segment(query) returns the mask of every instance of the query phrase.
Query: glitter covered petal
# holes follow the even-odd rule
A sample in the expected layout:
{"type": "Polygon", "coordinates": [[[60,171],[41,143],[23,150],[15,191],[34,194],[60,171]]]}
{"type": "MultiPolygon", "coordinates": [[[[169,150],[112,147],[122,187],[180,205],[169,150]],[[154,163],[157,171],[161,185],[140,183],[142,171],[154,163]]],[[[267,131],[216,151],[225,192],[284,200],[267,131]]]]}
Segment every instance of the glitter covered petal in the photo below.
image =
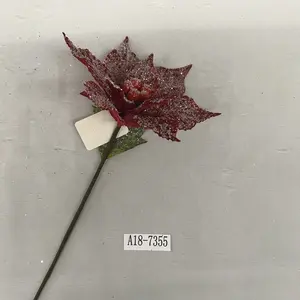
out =
{"type": "Polygon", "coordinates": [[[94,82],[93,81],[89,81],[84,84],[86,88],[81,94],[82,95],[89,98],[94,104],[94,105],[102,110],[108,110],[116,121],[117,121],[118,125],[120,126],[124,125],[124,121],[120,116],[118,111],[114,105],[111,101],[107,96],[104,90],[100,87],[94,82]]]}
{"type": "Polygon", "coordinates": [[[169,104],[170,99],[152,99],[150,100],[144,101],[142,104],[130,112],[136,115],[139,114],[149,114],[157,116],[158,115],[162,115],[162,111],[166,110],[165,109],[169,104]]]}
{"type": "Polygon", "coordinates": [[[166,114],[178,120],[178,130],[189,130],[193,128],[197,123],[201,123],[210,118],[220,115],[220,113],[211,112],[199,107],[192,98],[190,98],[187,96],[183,96],[170,101],[169,100],[169,105],[167,109],[166,114]]]}
{"type": "Polygon", "coordinates": [[[141,127],[145,128],[150,129],[161,137],[169,140],[176,141],[180,141],[176,136],[176,135],[178,131],[178,122],[174,119],[169,119],[166,117],[141,116],[139,116],[138,114],[136,117],[137,122],[141,127]]]}
{"type": "Polygon", "coordinates": [[[129,40],[127,36],[117,49],[113,49],[110,53],[109,52],[104,60],[104,64],[107,68],[110,76],[116,84],[121,85],[123,84],[127,73],[140,61],[137,57],[135,53],[131,51],[129,44],[129,40]]]}
{"type": "Polygon", "coordinates": [[[145,129],[151,129],[161,137],[169,140],[176,141],[180,141],[176,136],[178,129],[178,121],[175,116],[171,116],[167,113],[170,101],[170,99],[156,99],[146,101],[141,105],[125,117],[125,121],[128,126],[135,127],[141,127],[145,129]]]}
{"type": "Polygon", "coordinates": [[[80,94],[89,98],[101,109],[109,110],[111,114],[118,123],[119,126],[124,125],[135,128],[151,129],[161,137],[175,141],[178,141],[176,135],[179,130],[187,130],[192,129],[195,125],[208,119],[219,115],[219,113],[213,113],[199,107],[192,98],[184,95],[185,91],[184,80],[193,65],[188,65],[181,68],[170,69],[163,67],[154,67],[153,54],[149,55],[147,59],[141,60],[132,52],[129,46],[129,39],[126,37],[119,47],[111,51],[106,57],[103,63],[99,60],[88,50],[75,47],[73,43],[64,35],[67,44],[76,58],[86,65],[96,80],[97,84],[93,82],[86,83],[86,90],[80,94]]]}
{"type": "Polygon", "coordinates": [[[220,115],[219,113],[213,113],[199,107],[192,98],[185,96],[181,97],[157,100],[148,100],[135,110],[133,111],[131,116],[126,116],[125,121],[127,123],[134,127],[142,127],[146,129],[151,129],[160,136],[175,141],[179,141],[176,137],[177,130],[190,130],[198,123],[200,123],[212,117],[220,115]]]}
{"type": "Polygon", "coordinates": [[[134,52],[131,51],[129,44],[129,39],[127,36],[122,43],[120,45],[117,50],[122,60],[122,61],[126,62],[128,69],[132,68],[139,60],[134,52]]]}
{"type": "Polygon", "coordinates": [[[147,64],[153,67],[154,67],[154,54],[150,54],[146,60],[147,60],[147,64]]]}
{"type": "Polygon", "coordinates": [[[131,79],[137,79],[141,80],[144,84],[146,84],[153,89],[156,89],[157,87],[158,82],[156,69],[153,65],[153,56],[149,56],[147,59],[139,61],[127,75],[126,79],[130,80],[131,79]]]}
{"type": "Polygon", "coordinates": [[[100,86],[105,88],[105,80],[107,76],[107,69],[103,63],[99,60],[87,49],[85,49],[77,48],[69,38],[63,32],[64,38],[66,43],[70,49],[74,57],[76,58],[87,67],[89,71],[94,78],[100,86]]]}
{"type": "Polygon", "coordinates": [[[128,100],[125,96],[124,92],[120,87],[113,83],[109,80],[106,81],[108,87],[107,92],[107,93],[112,102],[118,110],[124,113],[129,110],[134,108],[135,107],[135,103],[132,101],[128,100]]]}
{"type": "Polygon", "coordinates": [[[185,78],[190,70],[192,66],[193,65],[189,65],[181,68],[170,69],[162,67],[158,67],[156,68],[158,79],[158,89],[155,96],[158,97],[182,96],[185,92],[185,87],[184,82],[185,78]]]}
{"type": "Polygon", "coordinates": [[[143,114],[139,115],[127,115],[125,118],[126,125],[132,127],[139,128],[150,129],[161,137],[169,140],[176,141],[180,141],[176,136],[178,129],[178,124],[177,120],[173,119],[170,119],[164,116],[158,116],[143,114]]]}

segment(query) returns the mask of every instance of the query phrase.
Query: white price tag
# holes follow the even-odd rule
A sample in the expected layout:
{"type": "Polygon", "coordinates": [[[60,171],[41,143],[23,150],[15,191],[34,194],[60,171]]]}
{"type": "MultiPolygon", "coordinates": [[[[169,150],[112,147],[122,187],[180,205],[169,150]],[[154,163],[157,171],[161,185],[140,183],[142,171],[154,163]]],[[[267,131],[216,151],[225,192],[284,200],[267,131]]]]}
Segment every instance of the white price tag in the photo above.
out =
{"type": "MultiPolygon", "coordinates": [[[[87,150],[91,150],[96,148],[108,142],[116,126],[116,122],[113,118],[108,111],[101,111],[97,113],[79,121],[74,124],[87,150]]],[[[122,126],[119,133],[117,137],[120,137],[128,133],[128,127],[122,126]]]]}
{"type": "Polygon", "coordinates": [[[171,251],[171,235],[167,234],[124,234],[124,250],[145,251],[171,251]]]}

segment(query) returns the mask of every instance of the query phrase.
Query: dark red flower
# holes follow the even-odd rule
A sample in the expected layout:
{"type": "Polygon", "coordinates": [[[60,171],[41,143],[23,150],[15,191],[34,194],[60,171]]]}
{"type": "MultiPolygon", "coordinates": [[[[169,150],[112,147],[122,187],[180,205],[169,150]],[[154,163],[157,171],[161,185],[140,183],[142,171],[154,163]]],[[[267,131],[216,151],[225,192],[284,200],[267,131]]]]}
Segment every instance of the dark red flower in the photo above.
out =
{"type": "Polygon", "coordinates": [[[95,80],[85,82],[85,89],[81,94],[87,97],[93,101],[94,105],[104,110],[108,110],[117,122],[119,126],[125,125],[129,127],[151,129],[161,137],[175,141],[179,141],[176,136],[178,130],[188,130],[194,127],[198,123],[219,115],[219,113],[213,113],[199,107],[192,98],[185,95],[184,79],[193,65],[189,65],[181,68],[171,69],[160,67],[155,67],[153,63],[153,53],[146,60],[141,60],[130,50],[128,37],[127,36],[118,48],[113,50],[101,61],[94,56],[88,49],[77,48],[64,33],[65,41],[71,50],[73,55],[88,68],[95,80]]]}

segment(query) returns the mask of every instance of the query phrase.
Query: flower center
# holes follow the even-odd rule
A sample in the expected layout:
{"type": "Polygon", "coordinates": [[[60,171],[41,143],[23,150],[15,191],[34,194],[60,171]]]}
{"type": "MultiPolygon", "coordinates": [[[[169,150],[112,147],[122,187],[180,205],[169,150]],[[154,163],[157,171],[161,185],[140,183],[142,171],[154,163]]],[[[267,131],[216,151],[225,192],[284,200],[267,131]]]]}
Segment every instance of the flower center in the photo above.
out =
{"type": "Polygon", "coordinates": [[[141,80],[137,79],[131,79],[125,81],[123,86],[122,88],[127,98],[128,99],[132,101],[142,101],[148,99],[149,99],[153,91],[149,85],[143,83],[141,80]]]}

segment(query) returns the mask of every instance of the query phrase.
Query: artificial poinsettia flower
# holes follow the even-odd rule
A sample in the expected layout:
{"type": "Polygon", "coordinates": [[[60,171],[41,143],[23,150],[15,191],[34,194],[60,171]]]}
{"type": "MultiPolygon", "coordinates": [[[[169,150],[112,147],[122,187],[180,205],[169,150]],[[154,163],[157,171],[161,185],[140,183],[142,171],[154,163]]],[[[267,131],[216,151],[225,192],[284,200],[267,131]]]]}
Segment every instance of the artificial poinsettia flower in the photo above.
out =
{"type": "Polygon", "coordinates": [[[103,110],[108,110],[119,126],[124,125],[128,127],[150,129],[162,137],[174,141],[179,141],[176,135],[179,130],[191,130],[196,124],[221,114],[211,112],[199,107],[193,99],[185,95],[185,89],[184,82],[185,78],[193,65],[189,65],[184,67],[172,69],[154,66],[152,53],[147,59],[143,60],[139,59],[129,46],[129,40],[127,36],[117,49],[113,49],[102,61],[98,59],[87,49],[77,48],[67,36],[63,33],[66,42],[72,52],[73,56],[86,66],[93,77],[95,81],[89,81],[85,82],[85,89],[81,94],[93,101],[94,105],[103,110]]]}

